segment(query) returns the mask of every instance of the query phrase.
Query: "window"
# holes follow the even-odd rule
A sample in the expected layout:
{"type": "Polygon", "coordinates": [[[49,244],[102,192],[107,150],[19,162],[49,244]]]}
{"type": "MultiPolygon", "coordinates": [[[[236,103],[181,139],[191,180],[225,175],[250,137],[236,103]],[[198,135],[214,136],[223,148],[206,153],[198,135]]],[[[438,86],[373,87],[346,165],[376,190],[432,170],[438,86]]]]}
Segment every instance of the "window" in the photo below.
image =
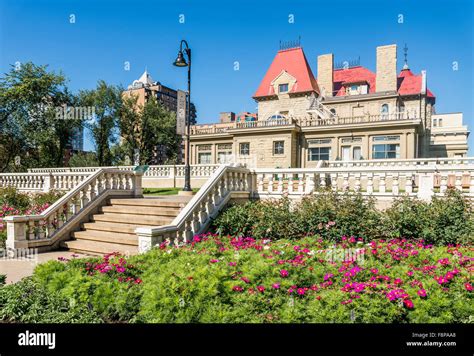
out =
{"type": "Polygon", "coordinates": [[[233,162],[232,161],[233,156],[232,153],[232,144],[218,144],[217,147],[217,163],[224,164],[233,162]]]}
{"type": "Polygon", "coordinates": [[[284,141],[274,141],[273,144],[273,154],[276,155],[280,155],[284,154],[284,141]]]}
{"type": "Polygon", "coordinates": [[[371,139],[376,142],[377,141],[396,141],[400,140],[400,136],[396,135],[390,135],[386,136],[375,136],[371,139]]]}
{"type": "Polygon", "coordinates": [[[198,154],[198,164],[211,164],[211,152],[203,152],[198,154]]]}
{"type": "Polygon", "coordinates": [[[330,144],[332,140],[330,139],[312,139],[307,141],[309,145],[326,144],[330,144]]]}
{"type": "Polygon", "coordinates": [[[312,147],[308,149],[308,161],[309,161],[330,160],[331,154],[331,148],[329,147],[312,147]]]}
{"type": "Polygon", "coordinates": [[[383,104],[381,107],[381,116],[382,120],[386,120],[388,119],[389,109],[389,105],[387,104],[383,104]]]}
{"type": "Polygon", "coordinates": [[[334,115],[336,115],[336,111],[333,107],[333,109],[330,109],[330,112],[334,115]]]}
{"type": "Polygon", "coordinates": [[[444,119],[440,118],[438,120],[438,126],[441,127],[442,127],[443,120],[444,119]]]}
{"type": "Polygon", "coordinates": [[[284,83],[286,84],[279,84],[279,93],[287,93],[289,88],[288,87],[288,83],[284,83]]]}
{"type": "Polygon", "coordinates": [[[372,147],[372,158],[375,159],[385,159],[400,158],[400,145],[398,144],[374,144],[372,147]]]}
{"type": "Polygon", "coordinates": [[[437,127],[437,119],[433,119],[433,127],[437,127]]]}
{"type": "Polygon", "coordinates": [[[285,119],[285,116],[280,114],[275,114],[271,116],[266,120],[280,120],[285,119]]]}
{"type": "Polygon", "coordinates": [[[246,156],[250,154],[250,143],[240,143],[239,147],[240,155],[246,156]]]}

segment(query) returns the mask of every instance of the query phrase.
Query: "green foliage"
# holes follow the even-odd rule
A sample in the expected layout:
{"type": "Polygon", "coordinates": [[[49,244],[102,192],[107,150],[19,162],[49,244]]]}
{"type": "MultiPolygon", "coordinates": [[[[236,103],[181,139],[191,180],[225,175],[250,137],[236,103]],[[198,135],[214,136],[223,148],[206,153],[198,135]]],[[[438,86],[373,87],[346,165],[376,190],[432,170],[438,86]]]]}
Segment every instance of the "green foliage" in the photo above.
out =
{"type": "Polygon", "coordinates": [[[110,147],[117,139],[117,124],[122,105],[122,93],[123,89],[119,86],[110,85],[101,79],[94,90],[84,90],[79,92],[78,99],[80,106],[91,106],[95,108],[95,117],[87,125],[91,132],[97,154],[97,161],[99,166],[108,166],[112,164],[112,156],[110,147]]]}
{"type": "Polygon", "coordinates": [[[421,238],[430,243],[438,245],[447,244],[466,243],[474,241],[474,219],[471,204],[455,189],[449,189],[444,197],[434,197],[431,203],[427,203],[416,199],[406,197],[395,201],[393,205],[386,210],[386,218],[384,221],[385,232],[388,237],[402,237],[421,238]]]}
{"type": "Polygon", "coordinates": [[[39,284],[34,282],[31,278],[25,278],[21,282],[0,287],[0,321],[9,322],[32,323],[96,323],[102,321],[97,314],[90,310],[86,304],[79,304],[75,305],[69,300],[63,297],[57,292],[52,292],[47,290],[39,284]]]}
{"type": "Polygon", "coordinates": [[[239,236],[252,236],[258,238],[295,238],[310,234],[317,234],[328,241],[339,241],[342,236],[355,236],[367,241],[381,237],[392,238],[405,237],[419,239],[438,245],[473,242],[474,216],[471,206],[463,197],[461,193],[453,189],[448,190],[445,197],[435,197],[430,204],[413,198],[404,197],[397,200],[384,212],[376,210],[374,198],[367,199],[360,194],[337,194],[330,191],[321,191],[317,194],[306,197],[299,202],[290,203],[288,198],[277,200],[264,200],[228,207],[213,223],[213,227],[218,233],[239,236]]]}
{"type": "Polygon", "coordinates": [[[10,187],[0,188],[0,206],[5,205],[10,206],[18,210],[22,211],[27,209],[31,204],[30,196],[28,194],[20,192],[16,188],[10,187]]]}
{"type": "Polygon", "coordinates": [[[34,280],[45,287],[50,295],[58,295],[76,306],[88,306],[104,320],[111,322],[168,323],[301,323],[305,322],[330,323],[375,323],[468,322],[473,314],[472,293],[464,286],[469,280],[468,265],[454,256],[469,256],[469,247],[430,247],[417,242],[402,240],[388,242],[374,241],[361,261],[344,263],[330,258],[327,252],[336,249],[360,248],[365,245],[360,242],[343,242],[336,245],[313,236],[293,240],[283,239],[266,242],[262,240],[240,239],[207,235],[200,237],[201,241],[179,248],[163,245],[144,254],[131,257],[126,262],[138,266],[141,285],[117,282],[116,274],[104,273],[88,274],[84,267],[92,261],[99,263],[98,259],[76,260],[64,263],[54,261],[38,266],[35,271],[34,280]],[[404,290],[414,305],[413,309],[406,308],[400,300],[388,300],[387,291],[400,288],[404,290]],[[434,276],[443,275],[455,269],[459,270],[447,286],[436,283],[434,276]],[[361,291],[344,291],[342,287],[363,282],[367,286],[361,291]],[[418,293],[422,287],[428,294],[421,298],[418,293]],[[348,281],[345,274],[357,268],[348,281]],[[450,264],[440,265],[441,259],[449,259],[450,264]],[[423,270],[422,266],[434,266],[435,270],[423,270]],[[289,273],[285,278],[280,272],[284,269],[289,273]],[[306,287],[302,294],[296,290],[306,287]],[[377,284],[371,283],[376,275],[377,284]]]}
{"type": "Polygon", "coordinates": [[[6,275],[0,274],[0,287],[4,285],[6,282],[6,275]]]}
{"type": "Polygon", "coordinates": [[[95,152],[77,152],[70,158],[69,163],[68,161],[70,167],[95,167],[99,165],[97,159],[95,152]]]}
{"type": "Polygon", "coordinates": [[[322,191],[318,194],[306,197],[300,202],[292,202],[287,198],[276,200],[265,200],[232,206],[223,212],[214,223],[214,227],[219,233],[240,236],[252,236],[258,238],[296,238],[308,234],[318,234],[326,239],[336,241],[342,236],[356,236],[366,238],[377,235],[380,224],[381,214],[376,210],[372,199],[366,200],[359,194],[349,194],[339,195],[329,191],[322,191]]]}
{"type": "Polygon", "coordinates": [[[56,116],[56,108],[65,105],[75,105],[75,99],[68,91],[65,85],[66,79],[61,73],[57,74],[48,70],[46,66],[39,66],[29,62],[22,64],[18,69],[14,65],[0,80],[0,126],[2,130],[0,137],[0,171],[23,171],[27,168],[58,166],[62,165],[64,149],[68,146],[69,132],[83,124],[78,120],[58,120],[56,116]],[[14,163],[17,156],[21,158],[19,162],[14,163]]]}
{"type": "Polygon", "coordinates": [[[127,156],[131,159],[134,155],[135,150],[138,150],[140,154],[140,164],[149,164],[153,163],[154,156],[157,145],[164,145],[167,149],[167,157],[170,159],[176,159],[178,152],[180,139],[176,132],[176,114],[168,110],[159,102],[154,98],[150,98],[143,107],[137,106],[137,97],[124,98],[119,123],[121,134],[123,140],[120,146],[122,158],[123,160],[127,156]]]}

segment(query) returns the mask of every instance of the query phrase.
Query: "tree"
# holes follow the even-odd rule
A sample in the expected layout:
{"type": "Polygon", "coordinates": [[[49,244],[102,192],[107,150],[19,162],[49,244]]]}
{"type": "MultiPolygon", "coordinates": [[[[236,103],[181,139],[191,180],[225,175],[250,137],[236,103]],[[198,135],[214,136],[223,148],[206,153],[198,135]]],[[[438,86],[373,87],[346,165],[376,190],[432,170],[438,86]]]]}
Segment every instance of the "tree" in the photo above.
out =
{"type": "Polygon", "coordinates": [[[86,124],[90,130],[97,154],[97,160],[100,166],[106,166],[111,165],[113,159],[110,148],[117,138],[117,133],[116,131],[119,113],[121,112],[122,103],[121,94],[123,90],[120,86],[109,85],[104,81],[100,79],[95,90],[84,90],[79,92],[79,100],[82,106],[93,106],[95,109],[95,117],[86,124]]]}
{"type": "Polygon", "coordinates": [[[179,137],[176,133],[176,114],[168,110],[154,98],[150,98],[143,107],[137,106],[137,98],[133,96],[128,98],[124,98],[120,119],[120,128],[122,141],[121,146],[123,155],[133,158],[135,150],[138,150],[140,157],[140,164],[149,164],[153,163],[154,156],[158,145],[163,145],[166,149],[167,158],[175,159],[177,155],[179,147],[179,137]]]}
{"type": "Polygon", "coordinates": [[[47,66],[37,66],[29,61],[18,68],[13,65],[0,81],[0,171],[13,170],[22,170],[29,167],[48,167],[61,165],[65,148],[67,144],[67,133],[82,123],[77,120],[71,120],[57,115],[57,109],[65,105],[72,105],[75,99],[73,95],[69,93],[65,85],[66,78],[61,73],[57,74],[47,70],[47,66]],[[15,159],[18,155],[20,164],[16,164],[15,159]]]}

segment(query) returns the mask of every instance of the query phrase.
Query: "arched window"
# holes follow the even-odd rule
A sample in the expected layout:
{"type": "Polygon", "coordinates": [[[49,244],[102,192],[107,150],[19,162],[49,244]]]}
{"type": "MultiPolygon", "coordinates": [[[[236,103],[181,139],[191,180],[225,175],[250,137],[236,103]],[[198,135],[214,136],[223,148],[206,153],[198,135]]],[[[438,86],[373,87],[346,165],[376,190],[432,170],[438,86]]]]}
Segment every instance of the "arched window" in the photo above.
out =
{"type": "Polygon", "coordinates": [[[387,104],[383,104],[381,107],[381,116],[382,120],[386,120],[388,119],[389,111],[389,105],[387,104]]]}
{"type": "Polygon", "coordinates": [[[334,108],[329,110],[332,112],[335,116],[336,114],[336,110],[334,108]]]}

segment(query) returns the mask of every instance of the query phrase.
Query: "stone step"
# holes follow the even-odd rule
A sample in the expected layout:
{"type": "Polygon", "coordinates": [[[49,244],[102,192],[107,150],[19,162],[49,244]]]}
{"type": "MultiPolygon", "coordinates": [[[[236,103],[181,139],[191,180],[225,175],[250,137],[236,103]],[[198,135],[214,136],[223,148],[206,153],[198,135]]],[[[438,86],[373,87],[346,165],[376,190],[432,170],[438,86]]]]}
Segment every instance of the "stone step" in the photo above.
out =
{"type": "Polygon", "coordinates": [[[109,213],[128,214],[132,213],[135,215],[160,216],[172,216],[174,217],[178,215],[180,211],[180,208],[148,207],[150,206],[128,206],[115,205],[111,206],[104,206],[100,208],[103,213],[109,213]]]}
{"type": "Polygon", "coordinates": [[[134,224],[125,224],[114,222],[100,221],[102,222],[93,222],[83,223],[81,226],[83,230],[88,230],[107,231],[121,233],[128,233],[132,234],[135,233],[135,229],[140,225],[134,224]]]}
{"type": "Polygon", "coordinates": [[[71,251],[86,254],[99,255],[117,252],[124,255],[131,255],[138,254],[138,247],[136,246],[120,244],[103,242],[87,240],[81,240],[71,240],[62,242],[60,246],[67,248],[71,251]]]}
{"type": "Polygon", "coordinates": [[[129,245],[138,246],[138,237],[136,234],[124,233],[120,233],[107,231],[89,230],[81,231],[73,232],[72,235],[76,240],[90,240],[111,243],[129,245]]]}
{"type": "Polygon", "coordinates": [[[159,207],[167,207],[182,208],[191,200],[187,197],[181,197],[179,198],[147,198],[125,199],[110,199],[110,205],[140,206],[159,207]]]}
{"type": "Polygon", "coordinates": [[[97,214],[92,215],[92,221],[97,222],[113,222],[125,224],[144,225],[151,226],[149,225],[157,226],[166,225],[172,222],[174,218],[173,216],[157,216],[137,215],[133,214],[113,213],[107,212],[109,213],[97,214]]]}

